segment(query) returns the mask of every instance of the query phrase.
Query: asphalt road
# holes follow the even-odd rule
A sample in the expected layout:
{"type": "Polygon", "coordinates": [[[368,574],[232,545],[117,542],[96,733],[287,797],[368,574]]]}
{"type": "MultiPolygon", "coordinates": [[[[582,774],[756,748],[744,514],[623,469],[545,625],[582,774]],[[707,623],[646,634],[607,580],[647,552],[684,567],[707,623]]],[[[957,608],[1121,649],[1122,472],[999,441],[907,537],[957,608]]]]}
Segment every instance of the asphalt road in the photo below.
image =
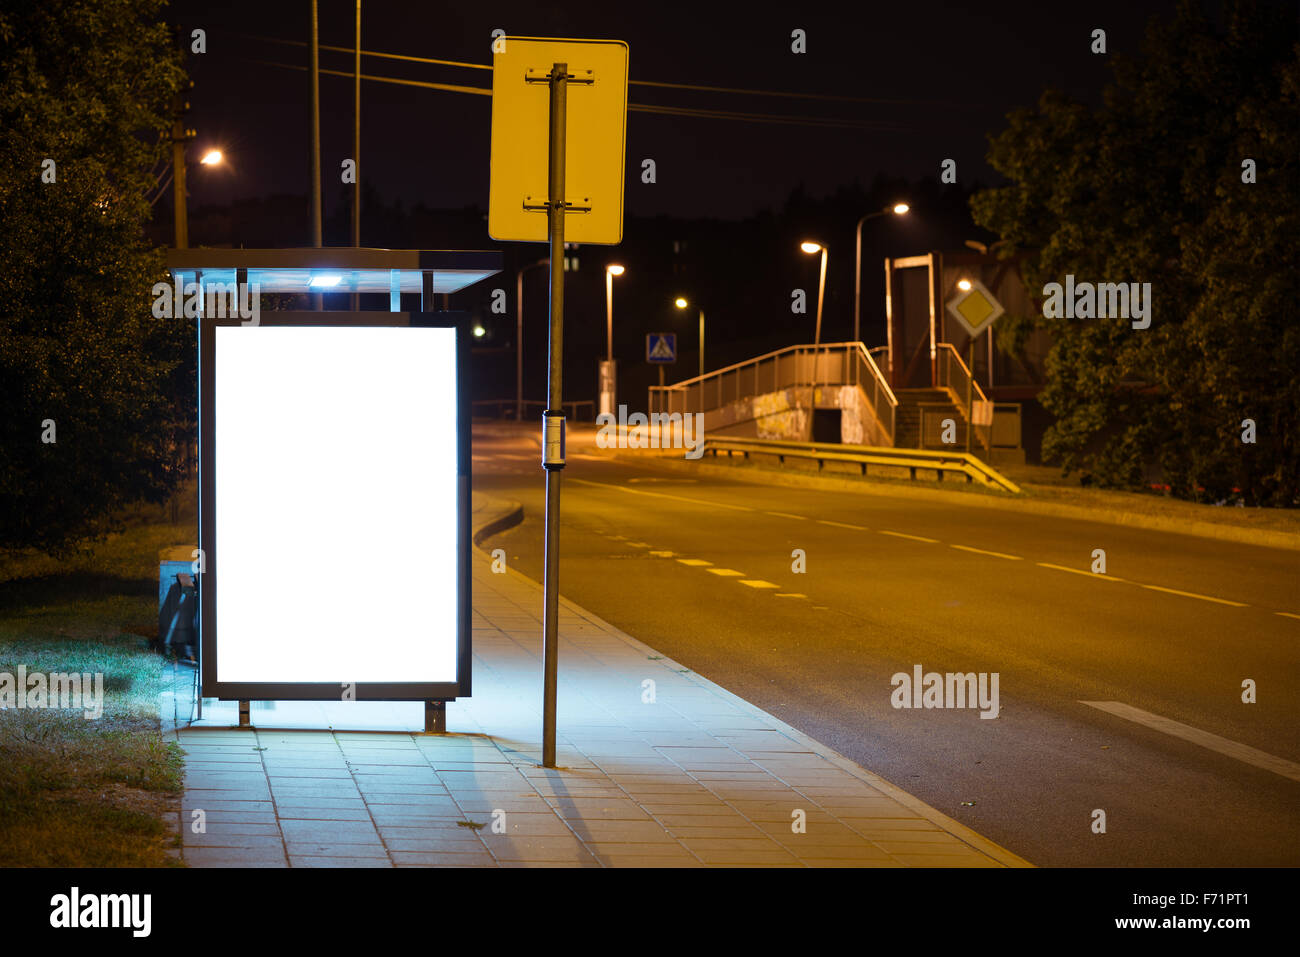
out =
{"type": "MultiPolygon", "coordinates": [[[[963,507],[959,494],[925,502],[880,495],[773,487],[673,472],[571,449],[562,492],[561,593],[656,649],[766,710],[1039,866],[1300,865],[1300,553],[1005,510],[963,507]],[[893,675],[923,672],[998,674],[997,718],[981,718],[979,708],[895,708],[893,675]],[[1106,550],[1106,576],[1092,574],[1093,550],[1106,550]],[[1257,702],[1242,703],[1244,680],[1255,682],[1257,702]],[[1082,702],[1117,702],[1119,715],[1082,702]],[[1097,809],[1105,812],[1105,833],[1094,833],[1097,809]],[[804,552],[805,572],[794,572],[796,548],[804,552]]],[[[475,427],[474,488],[523,502],[526,521],[484,544],[505,549],[512,568],[542,580],[543,475],[533,434],[475,427]]]]}

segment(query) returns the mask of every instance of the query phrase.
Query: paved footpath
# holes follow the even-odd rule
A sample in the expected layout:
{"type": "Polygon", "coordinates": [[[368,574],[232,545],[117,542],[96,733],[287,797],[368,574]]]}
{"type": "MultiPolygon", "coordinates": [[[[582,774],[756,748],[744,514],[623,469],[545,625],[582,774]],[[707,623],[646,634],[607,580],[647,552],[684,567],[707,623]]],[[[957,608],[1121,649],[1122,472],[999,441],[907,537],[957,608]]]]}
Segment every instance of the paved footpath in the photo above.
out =
{"type": "MultiPolygon", "coordinates": [[[[231,712],[205,704],[204,722],[192,722],[192,672],[180,667],[164,698],[164,730],[187,751],[185,792],[175,825],[183,836],[181,855],[190,866],[324,867],[455,866],[958,866],[1027,866],[1023,860],[570,602],[561,602],[557,769],[540,768],[541,588],[517,573],[493,574],[485,553],[473,557],[473,696],[448,705],[449,734],[231,729],[231,712]]],[[[519,506],[474,494],[474,528],[506,519],[519,506]]],[[[254,704],[254,725],[275,714],[254,704]]]]}

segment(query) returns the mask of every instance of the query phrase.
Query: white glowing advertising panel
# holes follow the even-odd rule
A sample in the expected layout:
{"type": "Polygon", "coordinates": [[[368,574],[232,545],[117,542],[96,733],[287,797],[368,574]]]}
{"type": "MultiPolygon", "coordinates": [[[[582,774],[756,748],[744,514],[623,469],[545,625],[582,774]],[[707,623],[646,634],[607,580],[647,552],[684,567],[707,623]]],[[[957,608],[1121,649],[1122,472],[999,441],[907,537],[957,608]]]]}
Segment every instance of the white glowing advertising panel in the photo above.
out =
{"type": "Polygon", "coordinates": [[[466,655],[465,483],[468,479],[461,412],[462,328],[448,325],[242,325],[213,322],[204,335],[202,438],[205,454],[201,541],[208,566],[203,576],[204,691],[225,697],[341,699],[350,689],[359,698],[455,697],[466,655]]]}

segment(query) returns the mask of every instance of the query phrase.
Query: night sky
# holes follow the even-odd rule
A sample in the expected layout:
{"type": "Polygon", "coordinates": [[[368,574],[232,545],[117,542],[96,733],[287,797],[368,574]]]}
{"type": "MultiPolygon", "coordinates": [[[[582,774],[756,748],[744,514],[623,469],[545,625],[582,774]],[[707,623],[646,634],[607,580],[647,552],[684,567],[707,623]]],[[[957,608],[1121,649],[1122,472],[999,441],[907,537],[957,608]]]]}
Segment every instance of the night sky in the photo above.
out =
{"type": "MultiPolygon", "coordinates": [[[[362,49],[489,65],[491,30],[517,35],[623,39],[630,45],[630,79],[865,98],[883,102],[840,102],[630,86],[631,102],[839,120],[854,126],[839,128],[630,113],[627,136],[627,215],[740,218],[776,207],[801,183],[814,198],[882,173],[907,177],[936,176],[942,158],[956,159],[961,184],[997,182],[984,160],[988,134],[1000,130],[1007,110],[1034,102],[1043,88],[1055,85],[1094,103],[1109,74],[1107,58],[1089,52],[1091,30],[1105,28],[1110,52],[1138,52],[1145,21],[1172,3],[1090,2],[784,4],[544,3],[438,4],[364,1],[362,49]],[[657,184],[640,183],[640,160],[656,160],[657,184]],[[808,53],[791,54],[791,30],[807,31],[808,53]]],[[[187,64],[196,83],[189,123],[199,131],[197,145],[222,147],[231,165],[219,170],[197,169],[190,179],[191,209],[241,198],[305,192],[308,169],[307,74],[260,63],[307,64],[307,49],[254,38],[307,41],[309,2],[193,1],[174,3],[168,18],[188,32],[197,26],[208,30],[208,52],[187,64]]],[[[362,175],[386,201],[446,208],[488,204],[490,97],[366,82],[362,84],[362,175]]],[[[326,75],[321,77],[323,189],[327,215],[338,201],[338,164],[351,153],[352,80],[326,75]]],[[[490,88],[491,71],[363,58],[363,73],[490,88]]],[[[323,45],[353,45],[352,0],[320,0],[320,40],[323,45]]],[[[322,51],[321,68],[351,71],[352,54],[322,51]]]]}

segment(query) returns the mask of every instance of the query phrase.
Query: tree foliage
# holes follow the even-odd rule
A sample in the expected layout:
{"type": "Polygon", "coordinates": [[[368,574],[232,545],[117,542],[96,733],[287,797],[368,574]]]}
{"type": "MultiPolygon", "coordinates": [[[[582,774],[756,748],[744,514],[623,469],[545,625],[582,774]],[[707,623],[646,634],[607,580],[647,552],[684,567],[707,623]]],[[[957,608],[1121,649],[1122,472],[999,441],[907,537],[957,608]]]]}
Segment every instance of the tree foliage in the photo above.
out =
{"type": "Polygon", "coordinates": [[[151,286],[165,276],[161,253],[145,244],[142,227],[149,214],[148,191],[169,147],[172,99],[184,76],[157,0],[0,0],[0,547],[34,547],[56,553],[112,529],[114,511],[137,500],[161,501],[181,477],[177,447],[193,418],[193,337],[185,322],[153,319],[151,286]]]}
{"type": "Polygon", "coordinates": [[[1222,501],[1236,490],[1251,504],[1295,505],[1300,484],[1300,330],[1296,329],[1300,279],[1295,260],[1300,233],[1300,51],[1293,12],[1245,2],[1227,4],[1220,23],[1205,17],[1197,4],[1184,2],[1169,20],[1151,22],[1140,58],[1113,56],[1113,77],[1097,110],[1048,89],[1033,108],[1012,112],[1006,129],[991,139],[989,161],[1011,184],[983,192],[971,200],[976,222],[1007,239],[1006,254],[1028,251],[1027,280],[1036,287],[1072,274],[1078,282],[1151,282],[1153,303],[1151,328],[1134,330],[1126,319],[1036,319],[1054,337],[1042,403],[1057,419],[1044,437],[1044,455],[1097,484],[1132,487],[1161,475],[1179,497],[1222,501]],[[1247,418],[1255,423],[1257,443],[1242,442],[1247,418]],[[1257,182],[1243,182],[1246,159],[1255,161],[1257,182]]]}

